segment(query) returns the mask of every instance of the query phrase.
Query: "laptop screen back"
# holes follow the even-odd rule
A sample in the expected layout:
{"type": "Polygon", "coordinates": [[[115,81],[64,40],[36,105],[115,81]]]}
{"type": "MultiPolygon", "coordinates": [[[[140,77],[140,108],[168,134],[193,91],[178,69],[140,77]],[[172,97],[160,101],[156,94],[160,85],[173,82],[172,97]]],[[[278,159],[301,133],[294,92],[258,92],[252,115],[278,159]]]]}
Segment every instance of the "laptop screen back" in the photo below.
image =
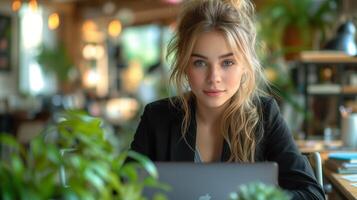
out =
{"type": "MultiPolygon", "coordinates": [[[[171,200],[221,200],[228,199],[230,193],[237,191],[239,186],[255,182],[261,182],[268,185],[278,185],[278,167],[276,163],[268,162],[246,164],[228,163],[212,163],[208,164],[198,163],[191,163],[159,162],[155,163],[159,173],[159,181],[171,185],[171,190],[167,192],[162,192],[171,200]]],[[[158,192],[157,189],[147,188],[143,191],[145,196],[151,198],[153,193],[158,192]]]]}

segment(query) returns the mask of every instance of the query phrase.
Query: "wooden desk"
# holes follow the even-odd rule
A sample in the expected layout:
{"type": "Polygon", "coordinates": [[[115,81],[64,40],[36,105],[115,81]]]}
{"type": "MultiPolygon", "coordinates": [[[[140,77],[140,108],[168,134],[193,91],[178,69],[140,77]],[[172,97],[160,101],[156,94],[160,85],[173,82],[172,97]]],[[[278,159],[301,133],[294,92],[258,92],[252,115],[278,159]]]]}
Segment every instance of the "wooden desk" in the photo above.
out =
{"type": "Polygon", "coordinates": [[[325,168],[324,169],[324,175],[333,185],[343,196],[349,200],[357,200],[357,187],[352,186],[350,182],[342,178],[343,175],[346,175],[347,174],[340,175],[342,174],[339,174],[332,172],[329,170],[325,168]]]}
{"type": "Polygon", "coordinates": [[[300,151],[305,153],[312,152],[319,152],[330,151],[332,150],[327,150],[326,147],[335,148],[335,149],[340,148],[343,146],[342,141],[340,140],[335,140],[328,142],[327,142],[323,140],[296,140],[296,144],[298,145],[300,151]]]}
{"type": "Polygon", "coordinates": [[[328,142],[321,140],[296,140],[296,143],[300,151],[303,153],[319,152],[321,156],[322,161],[326,160],[328,157],[328,153],[329,153],[336,150],[329,150],[332,149],[338,149],[342,147],[343,145],[341,140],[336,140],[328,142]]]}
{"type": "MultiPolygon", "coordinates": [[[[357,187],[352,186],[350,182],[342,178],[343,175],[348,175],[346,174],[341,174],[335,173],[325,167],[323,167],[323,171],[324,177],[328,179],[336,190],[345,198],[343,199],[353,200],[357,200],[357,187]]],[[[342,147],[342,142],[340,141],[334,141],[327,143],[321,140],[308,141],[302,140],[296,141],[296,142],[301,152],[306,153],[313,152],[317,152],[321,153],[322,163],[328,158],[328,154],[331,152],[335,152],[337,150],[331,150],[324,148],[327,146],[336,148],[341,147],[342,147]]]]}

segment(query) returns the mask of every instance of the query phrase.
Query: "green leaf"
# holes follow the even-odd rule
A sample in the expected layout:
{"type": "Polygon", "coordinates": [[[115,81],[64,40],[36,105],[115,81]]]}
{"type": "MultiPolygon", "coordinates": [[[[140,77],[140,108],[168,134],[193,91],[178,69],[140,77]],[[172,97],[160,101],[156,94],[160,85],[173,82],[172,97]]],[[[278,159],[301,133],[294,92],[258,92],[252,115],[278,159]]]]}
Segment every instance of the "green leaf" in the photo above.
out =
{"type": "Polygon", "coordinates": [[[0,150],[1,152],[14,153],[19,153],[20,155],[25,156],[25,151],[23,145],[22,145],[16,140],[14,136],[5,134],[0,134],[0,150]]]}
{"type": "Polygon", "coordinates": [[[130,157],[134,159],[140,163],[140,165],[144,167],[144,168],[150,175],[151,176],[155,178],[158,178],[158,173],[156,168],[154,164],[148,157],[138,153],[134,151],[128,151],[128,157],[130,157]]]}
{"type": "Polygon", "coordinates": [[[121,153],[118,157],[114,158],[113,163],[112,161],[112,166],[114,170],[118,170],[122,167],[124,163],[127,158],[128,154],[127,156],[127,151],[125,151],[121,153]]]}
{"type": "Polygon", "coordinates": [[[22,160],[19,156],[15,155],[12,155],[11,158],[11,166],[13,171],[17,174],[21,176],[24,172],[24,164],[22,160]]]}
{"type": "Polygon", "coordinates": [[[136,168],[138,165],[134,163],[130,163],[126,164],[122,167],[120,172],[122,176],[126,178],[129,182],[136,182],[138,179],[138,175],[136,169],[136,168]]]}
{"type": "Polygon", "coordinates": [[[167,198],[164,194],[158,193],[160,194],[155,194],[153,199],[156,200],[167,200],[167,198]]]}
{"type": "Polygon", "coordinates": [[[240,186],[237,193],[231,193],[230,196],[230,200],[289,200],[290,198],[288,194],[283,191],[279,188],[274,186],[269,186],[259,182],[255,182],[257,183],[252,183],[245,185],[240,186]]]}
{"type": "Polygon", "coordinates": [[[64,46],[65,45],[59,45],[59,47],[54,48],[50,48],[46,46],[42,46],[40,49],[40,52],[38,56],[37,55],[37,60],[43,69],[46,73],[54,73],[60,81],[67,81],[69,72],[73,67],[73,63],[69,56],[68,55],[67,51],[64,46]]]}
{"type": "Polygon", "coordinates": [[[93,169],[89,168],[84,171],[84,175],[85,175],[87,181],[93,185],[95,189],[101,190],[104,186],[104,182],[103,180],[93,169]]]}
{"type": "Polygon", "coordinates": [[[159,182],[158,180],[154,178],[149,176],[144,179],[144,185],[148,187],[152,187],[160,189],[165,191],[169,191],[173,189],[172,188],[169,184],[159,182]]]}
{"type": "MultiPolygon", "coordinates": [[[[50,125],[41,134],[56,134],[53,140],[49,143],[45,142],[42,135],[30,141],[29,148],[25,149],[15,138],[0,135],[0,139],[1,145],[9,148],[9,153],[6,159],[1,158],[0,167],[0,183],[1,199],[69,199],[73,200],[82,199],[100,199],[107,200],[114,199],[139,200],[144,199],[142,192],[145,187],[155,187],[165,189],[169,188],[164,184],[160,184],[157,179],[157,172],[153,163],[146,157],[135,152],[127,151],[123,151],[118,147],[118,143],[122,142],[117,135],[109,135],[104,128],[102,120],[97,118],[92,117],[80,111],[64,111],[56,124],[50,125]],[[66,181],[66,187],[63,187],[60,177],[60,169],[64,169],[66,181]],[[138,169],[144,169],[149,172],[149,177],[139,177],[138,169]],[[133,162],[126,162],[128,157],[132,158],[133,162]]],[[[165,199],[158,195],[157,199],[165,199]]]]}

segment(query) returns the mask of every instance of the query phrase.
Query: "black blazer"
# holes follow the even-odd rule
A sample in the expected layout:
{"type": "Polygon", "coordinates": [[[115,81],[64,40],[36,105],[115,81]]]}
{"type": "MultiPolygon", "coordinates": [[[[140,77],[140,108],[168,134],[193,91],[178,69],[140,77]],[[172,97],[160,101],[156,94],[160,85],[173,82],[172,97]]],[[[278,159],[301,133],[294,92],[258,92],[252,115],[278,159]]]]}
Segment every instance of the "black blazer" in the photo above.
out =
{"type": "MultiPolygon", "coordinates": [[[[261,98],[259,107],[262,111],[262,119],[258,127],[257,135],[262,135],[262,138],[258,144],[256,150],[256,161],[273,161],[278,163],[279,167],[279,185],[286,190],[292,195],[294,200],[325,199],[323,191],[314,176],[310,165],[305,156],[301,155],[295,144],[288,128],[280,113],[279,109],[275,101],[271,98],[261,98]]],[[[148,104],[145,108],[131,146],[131,149],[148,156],[152,161],[194,161],[194,152],[196,141],[196,124],[195,117],[191,117],[191,121],[185,139],[182,138],[181,130],[181,126],[183,118],[183,113],[178,106],[173,106],[168,99],[164,99],[148,104]]],[[[227,161],[230,156],[229,145],[225,142],[222,149],[221,161],[227,161]]],[[[191,102],[191,113],[195,113],[195,106],[191,102]]]]}

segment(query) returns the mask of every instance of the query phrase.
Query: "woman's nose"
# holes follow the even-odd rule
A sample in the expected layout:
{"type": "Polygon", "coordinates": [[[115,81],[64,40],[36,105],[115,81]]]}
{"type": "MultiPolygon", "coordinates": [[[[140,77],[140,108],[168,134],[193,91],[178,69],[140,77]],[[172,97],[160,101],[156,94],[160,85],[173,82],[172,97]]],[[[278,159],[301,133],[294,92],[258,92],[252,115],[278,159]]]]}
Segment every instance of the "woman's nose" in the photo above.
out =
{"type": "Polygon", "coordinates": [[[219,66],[213,65],[215,66],[210,66],[208,71],[207,80],[211,83],[217,83],[221,81],[221,75],[219,66]]]}

